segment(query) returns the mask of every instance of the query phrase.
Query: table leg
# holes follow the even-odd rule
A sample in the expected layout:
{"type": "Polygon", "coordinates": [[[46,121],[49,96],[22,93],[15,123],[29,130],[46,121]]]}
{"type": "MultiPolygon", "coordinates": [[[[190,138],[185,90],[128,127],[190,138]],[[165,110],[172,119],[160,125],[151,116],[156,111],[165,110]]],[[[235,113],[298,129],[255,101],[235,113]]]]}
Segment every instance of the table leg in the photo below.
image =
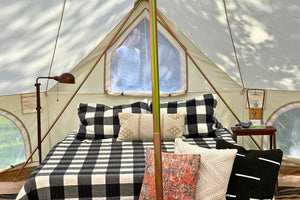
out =
{"type": "Polygon", "coordinates": [[[279,194],[279,189],[277,188],[279,188],[278,184],[278,180],[277,179],[275,186],[275,196],[278,196],[279,194]]]}
{"type": "Polygon", "coordinates": [[[273,143],[272,135],[270,135],[270,149],[273,149],[272,145],[273,143]]]}
{"type": "MultiPolygon", "coordinates": [[[[272,134],[274,135],[270,135],[271,138],[269,139],[271,139],[270,144],[271,144],[270,149],[272,149],[272,143],[274,146],[273,148],[276,149],[276,133],[272,134]]],[[[278,196],[279,194],[279,189],[277,188],[279,188],[278,184],[278,180],[276,181],[275,190],[275,195],[278,196]]]]}
{"type": "Polygon", "coordinates": [[[273,140],[274,149],[278,148],[276,146],[276,133],[274,133],[273,140]]]}

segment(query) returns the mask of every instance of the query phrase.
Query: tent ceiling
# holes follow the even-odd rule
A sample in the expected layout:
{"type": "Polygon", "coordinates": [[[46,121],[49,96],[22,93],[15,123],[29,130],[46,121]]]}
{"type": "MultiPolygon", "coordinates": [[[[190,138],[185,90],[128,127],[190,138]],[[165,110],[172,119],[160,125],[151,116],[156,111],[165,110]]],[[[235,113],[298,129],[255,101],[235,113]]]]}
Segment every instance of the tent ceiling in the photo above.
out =
{"type": "MultiPolygon", "coordinates": [[[[245,85],[246,87],[255,88],[263,88],[289,90],[300,90],[300,60],[298,50],[300,47],[300,2],[296,0],[289,0],[285,1],[275,0],[262,0],[248,1],[226,0],[229,19],[245,85]]],[[[227,73],[236,80],[240,80],[239,76],[224,12],[223,0],[213,1],[208,0],[194,1],[177,1],[170,5],[167,1],[159,1],[158,7],[162,10],[167,17],[171,18],[176,25],[196,44],[198,48],[227,73]]]]}
{"type": "MultiPolygon", "coordinates": [[[[227,0],[226,2],[230,23],[244,81],[246,87],[255,88],[263,88],[289,90],[300,90],[300,58],[297,54],[300,44],[300,2],[296,0],[262,0],[249,1],[227,0]]],[[[21,93],[34,91],[34,84],[36,76],[47,76],[48,74],[63,3],[61,0],[23,1],[0,0],[0,24],[3,28],[0,37],[0,95],[21,93]]],[[[67,0],[63,21],[51,75],[58,75],[63,72],[69,71],[91,51],[125,15],[133,6],[134,0],[92,0],[87,2],[83,0],[75,1],[67,0]]],[[[235,80],[241,82],[234,56],[224,12],[223,0],[212,1],[208,0],[174,0],[171,5],[169,0],[157,0],[158,8],[177,25],[180,30],[204,53],[235,80]]],[[[46,83],[41,83],[44,88],[46,83]]]]}
{"type": "MultiPolygon", "coordinates": [[[[0,38],[0,78],[1,82],[0,87],[0,95],[21,93],[26,92],[33,92],[35,89],[34,85],[36,77],[41,76],[48,76],[51,61],[63,5],[63,0],[46,0],[36,1],[0,0],[0,23],[1,27],[6,27],[2,32],[0,38]]],[[[51,72],[51,76],[59,75],[64,72],[69,71],[81,61],[109,32],[129,11],[133,5],[133,0],[91,0],[87,2],[83,0],[77,1],[67,0],[62,24],[53,65],[51,72]]],[[[41,90],[45,90],[46,85],[46,81],[41,83],[41,90]]],[[[52,85],[56,82],[52,81],[48,83],[52,85]]]]}

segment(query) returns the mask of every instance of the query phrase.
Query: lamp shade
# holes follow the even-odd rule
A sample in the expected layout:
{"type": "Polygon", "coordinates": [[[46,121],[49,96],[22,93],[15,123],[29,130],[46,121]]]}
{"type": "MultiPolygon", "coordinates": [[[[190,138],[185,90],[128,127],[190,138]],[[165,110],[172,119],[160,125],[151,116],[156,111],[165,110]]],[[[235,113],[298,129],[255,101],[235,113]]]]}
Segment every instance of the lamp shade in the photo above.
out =
{"type": "Polygon", "coordinates": [[[73,75],[70,73],[63,73],[62,75],[53,77],[54,79],[55,80],[59,82],[60,83],[70,84],[74,84],[75,83],[75,79],[73,75]]]}
{"type": "Polygon", "coordinates": [[[263,124],[263,111],[264,107],[265,91],[262,89],[248,89],[247,92],[247,96],[249,112],[249,120],[255,125],[259,125],[263,124]]]}
{"type": "Polygon", "coordinates": [[[247,92],[248,107],[251,108],[256,108],[263,109],[264,105],[265,91],[262,89],[248,89],[247,92]]]}

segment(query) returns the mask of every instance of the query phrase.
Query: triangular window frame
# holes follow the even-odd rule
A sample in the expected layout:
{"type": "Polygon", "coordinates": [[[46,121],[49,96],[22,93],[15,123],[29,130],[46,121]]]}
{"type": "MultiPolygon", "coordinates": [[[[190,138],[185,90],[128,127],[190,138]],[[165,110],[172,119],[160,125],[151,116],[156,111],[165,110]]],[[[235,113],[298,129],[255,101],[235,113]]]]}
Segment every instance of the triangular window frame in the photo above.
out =
{"type": "MultiPolygon", "coordinates": [[[[131,91],[130,90],[114,89],[114,81],[112,77],[115,73],[113,70],[113,58],[116,51],[139,25],[144,19],[149,20],[149,11],[145,8],[133,21],[130,25],[125,28],[119,35],[116,40],[108,50],[107,50],[105,58],[105,93],[115,95],[150,96],[151,96],[151,87],[149,91],[149,81],[147,81],[147,86],[148,90],[143,90],[139,89],[131,91]]],[[[176,77],[181,82],[173,84],[174,78],[167,81],[167,85],[160,84],[160,96],[172,96],[184,94],[187,92],[187,57],[185,51],[172,35],[168,31],[159,20],[157,28],[159,37],[163,36],[163,40],[167,41],[169,45],[176,51],[178,58],[178,68],[176,72],[176,77]],[[171,85],[176,85],[175,89],[171,88],[167,88],[171,85]]],[[[151,72],[151,65],[147,64],[147,70],[151,72]]],[[[160,44],[158,44],[158,51],[160,51],[160,44]]],[[[161,58],[159,52],[159,59],[162,59],[162,55],[161,58]]],[[[162,72],[160,76],[164,77],[162,72]]],[[[164,71],[161,70],[162,64],[159,71],[164,71]]]]}

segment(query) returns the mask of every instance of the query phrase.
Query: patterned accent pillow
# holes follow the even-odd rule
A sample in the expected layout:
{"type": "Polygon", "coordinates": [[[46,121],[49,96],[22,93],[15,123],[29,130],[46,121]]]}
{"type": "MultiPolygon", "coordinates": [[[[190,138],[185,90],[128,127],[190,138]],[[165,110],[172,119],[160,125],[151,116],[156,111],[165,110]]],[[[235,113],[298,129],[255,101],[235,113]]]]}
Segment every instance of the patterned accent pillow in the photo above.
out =
{"type": "Polygon", "coordinates": [[[147,101],[136,102],[131,104],[127,104],[112,106],[108,106],[104,104],[100,104],[90,103],[88,104],[80,103],[78,109],[78,114],[81,124],[78,131],[77,139],[100,139],[110,137],[117,137],[119,132],[120,126],[119,120],[118,113],[122,112],[125,113],[150,113],[147,101]]]}
{"type": "Polygon", "coordinates": [[[235,157],[236,157],[237,150],[234,149],[230,150],[225,150],[209,149],[200,147],[196,145],[191,145],[183,141],[179,138],[176,138],[175,143],[175,153],[180,154],[201,154],[201,163],[196,184],[195,194],[194,199],[204,199],[209,200],[220,199],[225,199],[225,196],[235,157]]]}
{"type": "MultiPolygon", "coordinates": [[[[153,114],[145,114],[123,113],[119,113],[119,119],[121,127],[118,136],[117,141],[153,141],[153,114]]],[[[161,121],[160,125],[161,129],[161,136],[162,140],[174,140],[175,138],[182,137],[185,126],[184,125],[186,115],[178,113],[176,114],[161,114],[161,121]]]]}
{"type": "MultiPolygon", "coordinates": [[[[163,199],[193,199],[197,174],[200,164],[200,155],[183,155],[167,153],[162,153],[162,169],[163,195],[163,199]]],[[[155,187],[155,175],[154,156],[154,151],[148,148],[146,151],[146,162],[145,169],[144,178],[140,195],[139,199],[142,200],[147,199],[147,200],[151,199],[155,200],[155,196],[156,192],[155,187]]]]}
{"type": "MultiPolygon", "coordinates": [[[[215,99],[213,94],[204,94],[204,95],[196,98],[184,101],[165,102],[160,104],[160,113],[165,113],[169,114],[176,113],[187,113],[186,120],[185,125],[186,123],[186,131],[184,136],[191,137],[202,137],[204,136],[215,137],[215,131],[216,129],[214,125],[215,121],[214,113],[217,103],[216,99],[215,99]]],[[[152,111],[152,101],[150,105],[151,113],[152,111]]]]}
{"type": "Polygon", "coordinates": [[[272,199],[275,192],[275,186],[278,175],[278,172],[281,164],[283,152],[279,149],[259,151],[261,150],[247,150],[240,146],[234,145],[229,143],[225,141],[217,141],[216,145],[217,149],[237,149],[238,151],[233,167],[230,179],[226,196],[226,200],[247,199],[272,199]]]}

